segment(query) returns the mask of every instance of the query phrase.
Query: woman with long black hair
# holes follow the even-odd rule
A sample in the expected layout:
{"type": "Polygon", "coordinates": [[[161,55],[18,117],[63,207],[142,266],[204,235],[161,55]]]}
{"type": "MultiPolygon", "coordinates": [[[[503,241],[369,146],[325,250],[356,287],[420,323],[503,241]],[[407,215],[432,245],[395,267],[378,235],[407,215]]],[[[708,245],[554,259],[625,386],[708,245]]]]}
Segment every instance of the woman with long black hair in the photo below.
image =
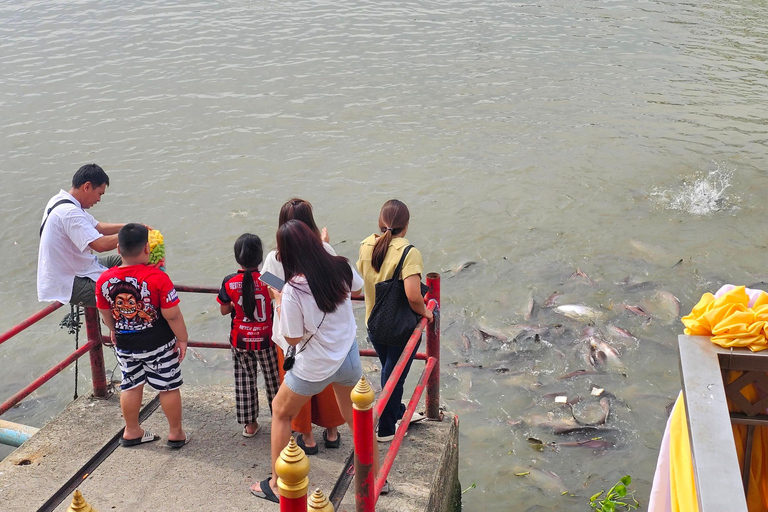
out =
{"type": "Polygon", "coordinates": [[[352,308],[351,295],[358,296],[363,286],[363,280],[352,268],[346,258],[329,254],[319,238],[308,225],[296,219],[285,222],[277,230],[277,247],[285,274],[285,284],[281,293],[275,297],[280,329],[289,345],[296,347],[293,367],[287,371],[273,403],[271,443],[272,476],[251,487],[252,494],[277,503],[277,476],[274,469],[276,460],[289,441],[291,434],[291,421],[311,397],[332,385],[340,411],[351,430],[353,420],[350,393],[363,374],[356,337],[357,328],[352,308]]]}
{"type": "MultiPolygon", "coordinates": [[[[328,386],[321,392],[310,399],[292,421],[292,430],[298,433],[296,440],[297,444],[304,450],[307,455],[313,455],[319,453],[319,447],[313,433],[312,424],[324,427],[323,436],[324,443],[326,448],[339,448],[341,444],[341,438],[338,432],[338,426],[342,425],[345,421],[339,410],[332,387],[328,386]]],[[[336,256],[334,249],[330,244],[327,230],[318,228],[314,218],[312,205],[308,201],[294,197],[285,202],[279,211],[278,227],[293,219],[299,220],[306,224],[318,238],[322,241],[324,249],[331,255],[336,256]]],[[[281,382],[284,376],[283,364],[284,352],[288,346],[280,332],[277,314],[273,318],[272,340],[278,345],[277,356],[281,382]]],[[[285,280],[285,273],[277,251],[273,250],[265,257],[262,271],[272,273],[281,279],[285,280]]],[[[270,287],[270,293],[273,298],[278,294],[270,287]]]]}
{"type": "MultiPolygon", "coordinates": [[[[375,302],[375,284],[391,279],[404,253],[410,245],[405,237],[409,225],[410,215],[407,206],[399,200],[393,199],[386,202],[381,209],[378,223],[380,233],[371,235],[361,243],[357,267],[364,280],[366,315],[366,325],[375,302]]],[[[423,263],[421,254],[416,248],[411,246],[404,259],[399,279],[403,280],[406,296],[413,311],[431,322],[434,315],[426,308],[421,291],[421,275],[423,271],[423,263]]],[[[413,360],[412,356],[399,379],[387,404],[379,419],[377,437],[378,442],[391,441],[394,437],[397,423],[403,416],[406,407],[402,404],[403,386],[413,360]]],[[[373,339],[369,331],[369,338],[381,362],[381,386],[384,387],[404,349],[404,345],[393,344],[389,339],[373,339]]],[[[415,411],[410,422],[422,421],[425,417],[415,411]]]]}

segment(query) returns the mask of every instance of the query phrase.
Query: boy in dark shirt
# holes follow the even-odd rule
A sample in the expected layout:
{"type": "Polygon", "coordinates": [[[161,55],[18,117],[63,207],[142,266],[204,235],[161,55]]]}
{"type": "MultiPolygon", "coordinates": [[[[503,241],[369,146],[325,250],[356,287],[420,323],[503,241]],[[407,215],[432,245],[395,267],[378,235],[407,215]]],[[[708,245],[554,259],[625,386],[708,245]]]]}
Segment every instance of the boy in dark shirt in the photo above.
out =
{"type": "Polygon", "coordinates": [[[120,442],[122,446],[133,446],[160,439],[156,434],[143,430],[139,423],[139,415],[145,382],[160,392],[160,403],[169,423],[168,446],[181,449],[189,440],[189,436],[182,428],[182,415],[180,389],[182,382],[180,363],[185,357],[188,336],[184,320],[178,305],[179,299],[173,284],[167,274],[148,264],[149,254],[148,229],[144,225],[132,223],[122,227],[118,234],[118,251],[122,257],[123,265],[106,270],[96,282],[97,307],[116,344],[116,354],[122,373],[120,402],[126,426],[120,442]]]}

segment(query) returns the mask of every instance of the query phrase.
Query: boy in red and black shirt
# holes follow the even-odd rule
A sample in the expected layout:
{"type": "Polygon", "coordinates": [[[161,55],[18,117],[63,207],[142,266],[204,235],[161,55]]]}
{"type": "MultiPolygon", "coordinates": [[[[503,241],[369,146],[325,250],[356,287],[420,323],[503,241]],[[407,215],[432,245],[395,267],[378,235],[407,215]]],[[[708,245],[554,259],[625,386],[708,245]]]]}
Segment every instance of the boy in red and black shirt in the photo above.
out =
{"type": "Polygon", "coordinates": [[[122,227],[118,233],[118,251],[122,257],[122,265],[105,270],[96,282],[96,305],[116,344],[116,354],[122,373],[120,402],[126,425],[121,440],[122,446],[132,446],[157,440],[158,436],[142,429],[139,423],[139,414],[145,381],[160,393],[161,405],[169,423],[168,446],[181,449],[190,439],[182,428],[181,398],[179,389],[182,384],[180,365],[186,353],[187,331],[179,306],[179,297],[168,275],[149,264],[148,228],[144,225],[132,223],[122,227]]]}
{"type": "Polygon", "coordinates": [[[258,236],[246,233],[238,238],[235,244],[235,258],[241,268],[238,272],[225,277],[217,297],[222,315],[231,314],[230,341],[234,364],[237,422],[244,425],[242,435],[246,437],[253,437],[261,427],[257,421],[259,410],[257,386],[257,363],[261,365],[270,409],[272,411],[272,401],[279,387],[279,378],[276,349],[271,339],[272,321],[272,308],[270,296],[265,285],[259,279],[258,267],[262,261],[263,251],[261,242],[258,236]]]}

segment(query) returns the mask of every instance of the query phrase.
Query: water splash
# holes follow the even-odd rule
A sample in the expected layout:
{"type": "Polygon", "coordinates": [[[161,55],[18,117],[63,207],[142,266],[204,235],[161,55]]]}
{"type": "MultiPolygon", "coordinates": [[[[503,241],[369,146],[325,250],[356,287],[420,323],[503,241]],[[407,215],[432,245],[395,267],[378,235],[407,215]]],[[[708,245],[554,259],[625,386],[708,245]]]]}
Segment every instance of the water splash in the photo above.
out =
{"type": "Polygon", "coordinates": [[[734,171],[723,164],[713,163],[714,169],[698,171],[693,177],[685,179],[678,188],[670,190],[655,190],[651,195],[667,208],[684,212],[694,215],[702,216],[721,211],[733,210],[737,208],[738,197],[726,194],[730,187],[734,171]]]}

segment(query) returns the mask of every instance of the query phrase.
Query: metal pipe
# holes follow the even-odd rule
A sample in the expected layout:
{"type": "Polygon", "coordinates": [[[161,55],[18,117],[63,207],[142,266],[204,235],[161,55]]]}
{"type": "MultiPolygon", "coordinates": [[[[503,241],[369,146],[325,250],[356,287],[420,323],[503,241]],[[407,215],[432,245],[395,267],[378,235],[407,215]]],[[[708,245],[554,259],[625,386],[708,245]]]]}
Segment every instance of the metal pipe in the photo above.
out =
{"type": "Polygon", "coordinates": [[[379,470],[375,486],[375,501],[377,501],[386,481],[407,431],[410,421],[428,382],[429,377],[437,371],[436,366],[437,362],[434,358],[430,358],[427,362],[401,421],[394,438],[388,450],[384,461],[379,470]]]}
{"type": "MultiPolygon", "coordinates": [[[[372,349],[359,349],[360,356],[365,357],[378,357],[377,353],[372,349]]],[[[425,352],[417,352],[413,359],[426,361],[429,358],[425,352]]]]}
{"type": "Polygon", "coordinates": [[[175,288],[177,292],[203,293],[217,294],[220,288],[213,287],[195,286],[187,285],[174,284],[174,288],[175,288]]]}
{"type": "Polygon", "coordinates": [[[2,420],[0,420],[0,444],[2,444],[16,447],[20,446],[40,430],[34,427],[2,420]]]}
{"type": "Polygon", "coordinates": [[[92,349],[96,341],[90,340],[63,360],[52,367],[42,375],[0,405],[0,415],[2,415],[24,398],[36,390],[49,380],[62,371],[74,361],[92,349]]]}
{"type": "Polygon", "coordinates": [[[90,358],[92,378],[93,395],[98,398],[105,398],[108,391],[105,364],[102,345],[103,341],[99,316],[97,309],[93,307],[85,307],[85,319],[87,338],[89,343],[93,343],[93,347],[90,351],[90,358]]]}
{"type": "Polygon", "coordinates": [[[232,347],[230,343],[215,342],[211,342],[195,341],[189,340],[187,346],[195,348],[205,348],[228,349],[232,347]]]}
{"type": "MultiPolygon", "coordinates": [[[[437,371],[432,372],[427,383],[426,398],[426,408],[427,418],[431,420],[441,420],[440,403],[440,315],[438,314],[435,319],[427,328],[427,356],[435,358],[436,362],[437,371]]],[[[426,281],[429,288],[427,295],[428,300],[433,300],[437,302],[436,310],[440,310],[440,273],[428,273],[426,277],[426,281]]]]}
{"type": "Polygon", "coordinates": [[[7,331],[1,334],[0,335],[0,344],[1,344],[48,315],[60,308],[63,304],[59,302],[54,302],[43,309],[7,331]]]}

